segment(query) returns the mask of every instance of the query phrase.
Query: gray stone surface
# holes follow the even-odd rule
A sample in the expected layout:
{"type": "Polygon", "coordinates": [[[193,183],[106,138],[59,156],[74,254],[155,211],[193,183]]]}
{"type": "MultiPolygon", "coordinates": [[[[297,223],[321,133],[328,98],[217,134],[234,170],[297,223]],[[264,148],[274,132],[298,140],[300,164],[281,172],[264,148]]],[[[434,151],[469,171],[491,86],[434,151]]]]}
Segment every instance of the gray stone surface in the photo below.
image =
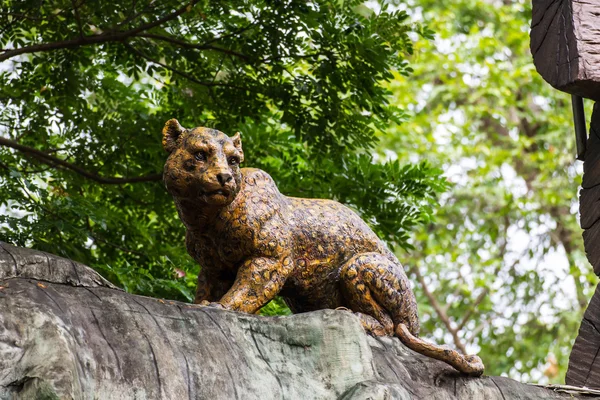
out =
{"type": "Polygon", "coordinates": [[[497,377],[470,378],[461,375],[445,364],[414,353],[394,338],[375,339],[366,335],[355,317],[348,312],[328,310],[285,317],[263,317],[128,294],[113,287],[87,267],[48,254],[0,243],[0,399],[290,399],[536,399],[571,398],[571,396],[497,377]]]}

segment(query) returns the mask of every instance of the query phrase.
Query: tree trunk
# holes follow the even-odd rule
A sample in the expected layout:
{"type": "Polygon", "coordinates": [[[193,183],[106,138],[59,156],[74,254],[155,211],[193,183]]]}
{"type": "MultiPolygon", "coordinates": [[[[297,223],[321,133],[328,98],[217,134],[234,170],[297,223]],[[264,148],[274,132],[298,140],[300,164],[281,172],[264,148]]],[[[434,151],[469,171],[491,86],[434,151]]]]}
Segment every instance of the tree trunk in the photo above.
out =
{"type": "Polygon", "coordinates": [[[406,348],[395,338],[373,338],[366,335],[357,319],[349,312],[328,310],[285,317],[263,317],[128,294],[110,284],[89,268],[81,264],[42,252],[11,246],[0,242],[0,399],[279,399],[549,399],[572,398],[570,394],[525,384],[501,377],[474,378],[463,376],[444,363],[419,355],[406,348]]]}

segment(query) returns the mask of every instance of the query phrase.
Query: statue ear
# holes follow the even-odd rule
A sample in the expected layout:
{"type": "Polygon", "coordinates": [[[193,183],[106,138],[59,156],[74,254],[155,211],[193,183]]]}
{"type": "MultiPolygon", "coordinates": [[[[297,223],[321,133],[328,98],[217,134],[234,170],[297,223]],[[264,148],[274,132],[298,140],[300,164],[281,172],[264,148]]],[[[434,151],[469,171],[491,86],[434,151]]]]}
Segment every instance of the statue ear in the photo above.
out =
{"type": "Polygon", "coordinates": [[[237,133],[233,136],[231,138],[233,142],[234,147],[239,151],[240,155],[240,162],[244,162],[244,155],[242,147],[241,136],[240,132],[235,132],[237,133]]]}
{"type": "Polygon", "coordinates": [[[180,136],[187,130],[182,127],[176,119],[171,119],[166,122],[162,132],[163,136],[162,141],[163,148],[169,153],[170,153],[176,149],[179,143],[180,136]]]}

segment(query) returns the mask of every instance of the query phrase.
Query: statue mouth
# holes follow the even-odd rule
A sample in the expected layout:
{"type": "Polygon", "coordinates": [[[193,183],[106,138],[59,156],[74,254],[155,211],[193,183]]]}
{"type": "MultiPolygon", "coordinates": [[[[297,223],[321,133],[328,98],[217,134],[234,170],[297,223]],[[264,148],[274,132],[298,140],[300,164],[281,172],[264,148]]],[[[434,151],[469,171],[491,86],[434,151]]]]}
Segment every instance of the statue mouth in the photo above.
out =
{"type": "Polygon", "coordinates": [[[232,188],[226,186],[220,187],[211,186],[203,188],[198,188],[197,193],[197,198],[200,202],[204,203],[213,204],[218,204],[222,205],[231,201],[235,190],[232,188]]]}
{"type": "Polygon", "coordinates": [[[205,191],[201,192],[201,196],[209,197],[222,196],[226,198],[229,196],[230,192],[230,191],[224,188],[222,189],[220,189],[212,191],[205,191]]]}
{"type": "Polygon", "coordinates": [[[223,195],[225,196],[229,194],[229,191],[227,190],[219,189],[221,190],[217,190],[210,192],[205,193],[208,195],[223,195]]]}

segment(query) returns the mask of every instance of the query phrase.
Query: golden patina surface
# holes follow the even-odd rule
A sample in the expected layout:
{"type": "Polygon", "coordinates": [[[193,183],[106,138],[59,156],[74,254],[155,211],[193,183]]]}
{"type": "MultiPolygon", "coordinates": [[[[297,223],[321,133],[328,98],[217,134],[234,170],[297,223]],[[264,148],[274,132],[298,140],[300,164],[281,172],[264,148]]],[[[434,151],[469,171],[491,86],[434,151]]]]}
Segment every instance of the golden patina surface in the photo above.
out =
{"type": "Polygon", "coordinates": [[[375,335],[397,335],[409,348],[447,362],[463,372],[479,376],[483,371],[483,365],[477,356],[463,356],[456,352],[417,339],[419,328],[416,301],[403,267],[385,245],[359,216],[340,203],[331,200],[294,198],[281,195],[270,175],[258,169],[239,167],[244,157],[239,133],[231,138],[217,130],[199,127],[189,130],[182,128],[176,120],[169,120],[163,131],[163,146],[170,154],[164,167],[164,183],[173,197],[180,217],[186,227],[186,244],[189,254],[201,265],[195,303],[218,305],[232,310],[254,313],[277,295],[282,295],[294,313],[329,308],[346,307],[358,316],[366,330],[375,335]]]}

